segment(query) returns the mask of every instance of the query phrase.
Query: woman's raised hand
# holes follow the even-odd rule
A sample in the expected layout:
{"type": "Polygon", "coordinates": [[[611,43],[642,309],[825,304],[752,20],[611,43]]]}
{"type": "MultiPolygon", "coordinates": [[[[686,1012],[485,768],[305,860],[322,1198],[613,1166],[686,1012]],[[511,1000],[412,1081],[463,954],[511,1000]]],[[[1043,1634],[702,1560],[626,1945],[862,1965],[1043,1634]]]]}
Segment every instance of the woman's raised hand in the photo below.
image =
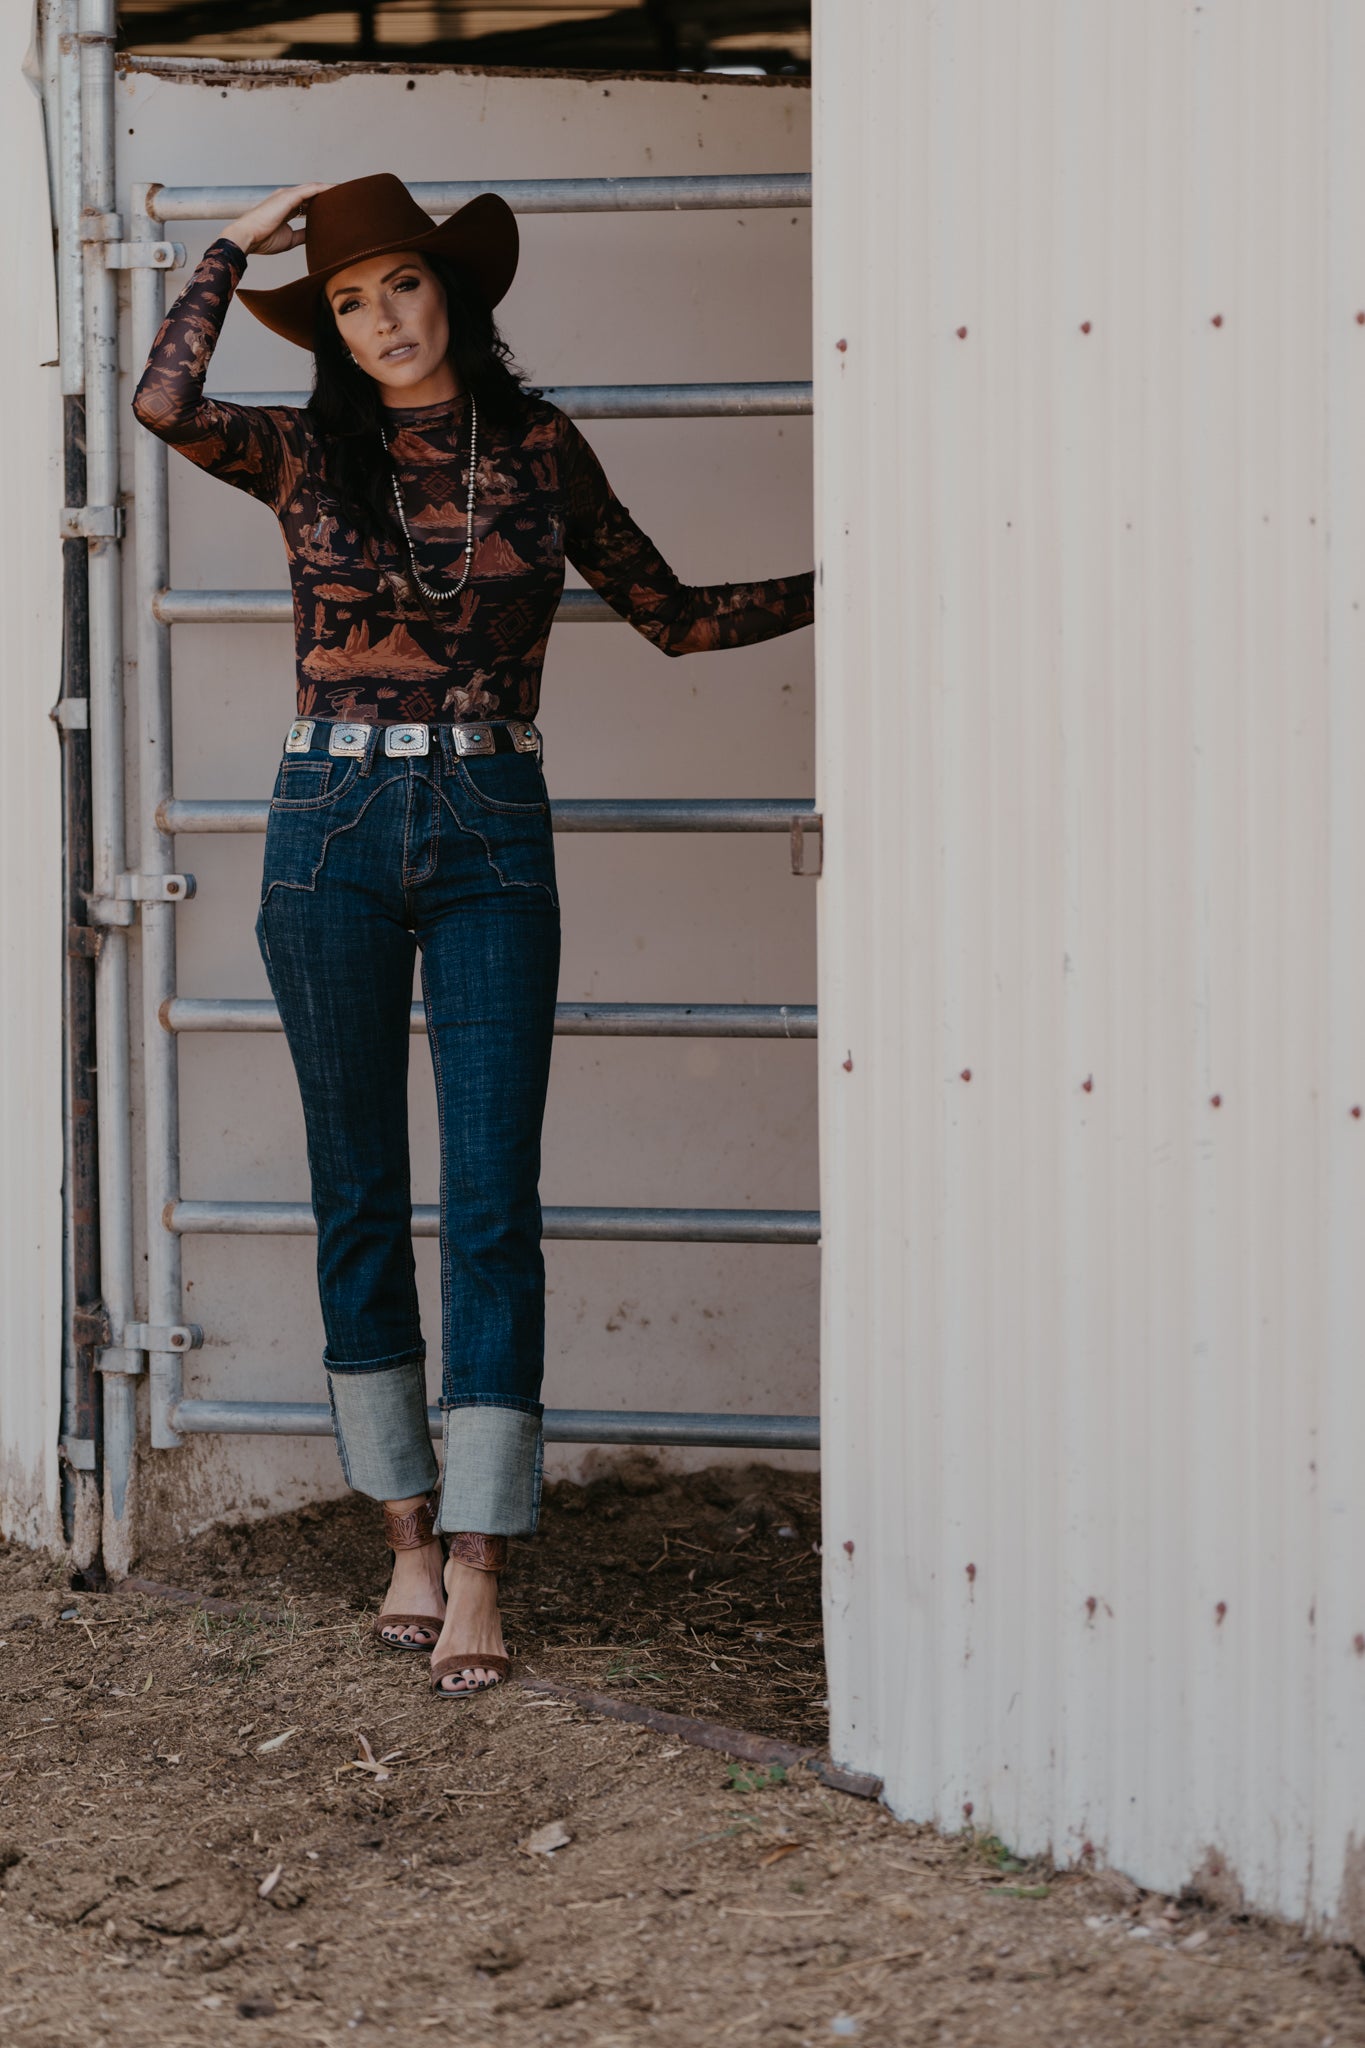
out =
{"type": "Polygon", "coordinates": [[[293,216],[305,214],[311,197],[329,188],[325,183],[309,183],[279,189],[228,225],[223,234],[245,253],[284,253],[304,241],[305,228],[289,225],[293,216]]]}

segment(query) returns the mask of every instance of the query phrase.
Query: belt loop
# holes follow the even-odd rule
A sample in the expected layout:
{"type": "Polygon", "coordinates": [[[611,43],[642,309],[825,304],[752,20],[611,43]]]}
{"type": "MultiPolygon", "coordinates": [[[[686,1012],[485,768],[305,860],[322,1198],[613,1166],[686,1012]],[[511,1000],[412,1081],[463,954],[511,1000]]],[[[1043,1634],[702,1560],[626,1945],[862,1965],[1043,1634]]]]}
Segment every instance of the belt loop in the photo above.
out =
{"type": "Polygon", "coordinates": [[[440,742],[439,751],[445,773],[452,774],[455,762],[454,730],[449,723],[442,723],[433,727],[434,731],[438,733],[440,742]]]}
{"type": "Polygon", "coordinates": [[[359,774],[363,777],[368,777],[377,752],[381,729],[376,723],[367,727],[364,754],[360,757],[359,774]]]}

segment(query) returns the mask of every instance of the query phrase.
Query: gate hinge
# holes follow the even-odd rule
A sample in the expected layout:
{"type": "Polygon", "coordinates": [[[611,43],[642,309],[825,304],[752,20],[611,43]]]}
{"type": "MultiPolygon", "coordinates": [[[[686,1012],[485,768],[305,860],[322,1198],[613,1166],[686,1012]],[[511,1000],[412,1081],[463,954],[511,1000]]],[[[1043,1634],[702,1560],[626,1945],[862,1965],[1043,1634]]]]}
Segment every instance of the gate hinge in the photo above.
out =
{"type": "Polygon", "coordinates": [[[196,880],[192,874],[177,873],[153,874],[124,873],[116,878],[114,895],[110,897],[93,897],[89,899],[91,922],[97,925],[126,926],[132,923],[134,903],[179,903],[189,900],[196,892],[196,880]]]}
{"type": "Polygon", "coordinates": [[[108,1313],[101,1302],[78,1308],[73,1312],[71,1319],[71,1337],[74,1348],[81,1349],[106,1347],[111,1343],[112,1333],[108,1313]]]}
{"type": "Polygon", "coordinates": [[[71,923],[67,929],[67,951],[70,956],[80,958],[98,959],[104,940],[104,933],[97,926],[71,923]]]}
{"type": "Polygon", "coordinates": [[[108,1347],[97,1351],[95,1359],[95,1368],[99,1373],[133,1376],[143,1374],[144,1362],[141,1352],[117,1347],[108,1347]]]}
{"type": "Polygon", "coordinates": [[[823,819],[821,814],[812,812],[794,815],[791,822],[791,863],[793,875],[817,877],[823,872],[823,819]],[[809,868],[805,864],[806,837],[808,833],[813,835],[816,841],[814,863],[809,868]]]}
{"type": "Polygon", "coordinates": [[[168,241],[139,241],[131,242],[116,240],[105,243],[105,267],[122,270],[141,268],[169,271],[184,266],[186,259],[185,245],[168,241]]]}
{"type": "Polygon", "coordinates": [[[64,539],[123,539],[125,531],[125,514],[122,505],[106,506],[86,505],[63,507],[60,519],[60,536],[64,539]]]}
{"type": "Polygon", "coordinates": [[[202,1347],[204,1334],[201,1326],[191,1325],[158,1326],[140,1323],[132,1323],[125,1326],[122,1334],[124,1349],[153,1353],[187,1352],[202,1347]]]}
{"type": "Polygon", "coordinates": [[[119,241],[123,234],[123,216],[116,212],[101,212],[91,209],[84,209],[80,217],[80,235],[83,243],[111,243],[119,241]]]}

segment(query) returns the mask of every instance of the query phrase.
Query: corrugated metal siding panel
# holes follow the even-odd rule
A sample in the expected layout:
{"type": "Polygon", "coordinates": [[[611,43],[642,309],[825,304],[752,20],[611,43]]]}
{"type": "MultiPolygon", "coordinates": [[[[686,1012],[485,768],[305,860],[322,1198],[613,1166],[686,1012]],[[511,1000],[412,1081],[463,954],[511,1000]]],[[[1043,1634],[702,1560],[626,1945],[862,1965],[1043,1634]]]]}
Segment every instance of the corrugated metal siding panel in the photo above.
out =
{"type": "Polygon", "coordinates": [[[825,3],[817,12],[817,497],[821,530],[822,1075],[828,1601],[836,1749],[884,1775],[898,1811],[991,1828],[1023,1850],[1094,1851],[1152,1885],[1176,1888],[1212,1854],[1225,1860],[1253,1904],[1365,1936],[1365,1493],[1358,1480],[1365,1444],[1365,1118],[1365,902],[1365,324],[1365,12],[1350,0],[1110,0],[825,3]]]}
{"type": "Polygon", "coordinates": [[[60,1541],[59,1442],[62,1350],[62,952],[64,937],[59,746],[48,712],[59,692],[62,621],[61,552],[62,442],[49,201],[40,100],[22,68],[31,30],[28,8],[9,8],[0,19],[0,176],[7,199],[6,318],[0,325],[0,388],[5,394],[3,525],[0,534],[0,1023],[0,1535],[35,1544],[60,1541]]]}

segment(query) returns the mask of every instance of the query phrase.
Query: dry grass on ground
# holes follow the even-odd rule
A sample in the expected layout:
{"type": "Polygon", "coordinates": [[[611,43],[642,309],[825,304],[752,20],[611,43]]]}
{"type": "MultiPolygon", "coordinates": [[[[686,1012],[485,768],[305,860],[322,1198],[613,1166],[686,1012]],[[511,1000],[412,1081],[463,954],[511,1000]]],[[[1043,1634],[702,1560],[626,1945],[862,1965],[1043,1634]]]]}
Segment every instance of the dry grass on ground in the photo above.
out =
{"type": "MultiPolygon", "coordinates": [[[[175,2044],[457,2040],[464,2044],[712,2044],[780,2048],[850,2039],[963,2048],[1158,2048],[1177,2043],[1365,2048],[1365,1979],[1355,1956],[1190,1900],[1171,1905],[1112,1876],[1018,1866],[1001,1844],[909,1827],[796,1771],[782,1779],[511,1686],[476,1704],[445,1706],[423,1692],[422,1663],[373,1649],[362,1607],[382,1586],[385,1563],[369,1516],[350,1503],[207,1537],[142,1569],[204,1594],[260,1603],[230,1617],[123,1592],[73,1594],[51,1563],[0,1551],[0,2040],[24,2048],[170,2048],[175,2044]]],[[[585,1488],[556,1488],[537,1543],[519,1547],[506,1599],[523,1668],[803,1742],[818,1742],[822,1714],[813,1484],[758,1468],[665,1482],[640,1461],[585,1488]]]]}

